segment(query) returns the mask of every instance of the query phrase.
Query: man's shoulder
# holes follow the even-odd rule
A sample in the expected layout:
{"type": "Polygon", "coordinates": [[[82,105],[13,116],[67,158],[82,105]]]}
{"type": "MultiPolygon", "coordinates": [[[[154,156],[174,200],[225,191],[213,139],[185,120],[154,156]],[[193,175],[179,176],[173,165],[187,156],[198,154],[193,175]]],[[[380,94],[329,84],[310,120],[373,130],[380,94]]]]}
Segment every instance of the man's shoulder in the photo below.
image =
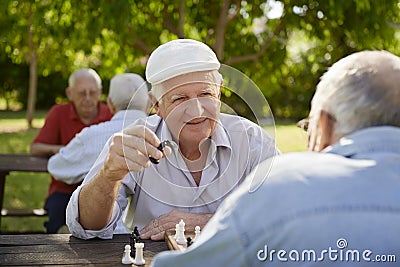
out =
{"type": "Polygon", "coordinates": [[[50,109],[50,111],[57,112],[62,112],[69,111],[71,107],[72,103],[70,102],[66,103],[57,104],[53,105],[50,109]]]}
{"type": "MultiPolygon", "coordinates": [[[[281,175],[285,176],[289,173],[297,173],[306,176],[313,176],[321,174],[324,175],[330,167],[328,166],[342,165],[347,163],[348,159],[342,156],[334,154],[328,153],[322,153],[305,151],[303,152],[292,152],[283,154],[275,157],[271,170],[271,174],[276,175],[281,175]]],[[[281,178],[278,179],[282,180],[281,178]]]]}
{"type": "Polygon", "coordinates": [[[55,117],[62,116],[64,117],[71,112],[72,103],[70,102],[66,103],[56,104],[51,107],[47,114],[47,117],[55,117]]]}
{"type": "Polygon", "coordinates": [[[281,192],[287,192],[291,191],[292,193],[308,191],[311,193],[320,187],[323,188],[340,184],[344,181],[349,181],[349,177],[357,176],[357,172],[365,168],[365,163],[358,160],[344,157],[340,155],[328,153],[308,152],[291,152],[267,159],[261,163],[254,169],[253,173],[246,178],[246,182],[250,188],[263,188],[268,195],[275,195],[277,198],[281,192]]]}
{"type": "Polygon", "coordinates": [[[86,127],[79,133],[76,136],[80,138],[84,138],[88,137],[91,138],[100,135],[110,135],[115,132],[117,132],[122,129],[122,123],[114,121],[107,121],[103,122],[86,127]]]}

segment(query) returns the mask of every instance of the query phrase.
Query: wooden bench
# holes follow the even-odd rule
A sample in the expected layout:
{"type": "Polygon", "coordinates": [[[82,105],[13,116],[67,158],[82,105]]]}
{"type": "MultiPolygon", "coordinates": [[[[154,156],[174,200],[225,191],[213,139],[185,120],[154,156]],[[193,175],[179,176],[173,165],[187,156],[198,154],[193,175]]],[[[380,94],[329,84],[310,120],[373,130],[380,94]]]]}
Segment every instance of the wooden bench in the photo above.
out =
{"type": "Polygon", "coordinates": [[[0,228],[1,226],[1,217],[6,216],[46,216],[47,212],[43,209],[39,208],[25,209],[9,209],[3,208],[3,202],[5,185],[6,177],[9,173],[13,171],[26,172],[47,172],[47,166],[48,158],[29,155],[0,154],[0,208],[1,212],[0,221],[0,228]]]}

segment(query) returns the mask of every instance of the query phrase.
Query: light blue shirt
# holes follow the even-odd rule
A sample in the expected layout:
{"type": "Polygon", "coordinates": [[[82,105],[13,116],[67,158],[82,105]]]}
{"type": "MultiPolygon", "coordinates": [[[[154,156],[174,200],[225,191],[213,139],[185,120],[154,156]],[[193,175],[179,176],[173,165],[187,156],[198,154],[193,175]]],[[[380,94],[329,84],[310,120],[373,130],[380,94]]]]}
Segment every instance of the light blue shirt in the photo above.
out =
{"type": "Polygon", "coordinates": [[[72,184],[81,182],[92,166],[100,154],[108,139],[115,133],[120,131],[125,127],[138,119],[146,117],[146,115],[143,111],[137,110],[121,110],[114,115],[111,120],[85,128],[70,141],[65,147],[61,148],[59,152],[50,158],[48,164],[48,171],[55,179],[60,180],[68,184],[72,184]]]}
{"type": "Polygon", "coordinates": [[[278,153],[273,139],[259,126],[244,118],[225,114],[220,114],[219,122],[214,133],[209,140],[210,144],[206,164],[198,187],[180,154],[178,145],[173,140],[170,132],[164,121],[156,115],[149,117],[145,120],[139,120],[135,124],[144,125],[154,132],[162,141],[167,140],[172,141],[172,154],[165,158],[161,159],[159,164],[153,164],[140,172],[130,172],[123,180],[121,184],[110,222],[105,228],[98,231],[85,230],[79,223],[79,216],[78,203],[80,190],[90,181],[101,168],[107,156],[110,143],[106,145],[99,158],[82,183],[73,194],[67,208],[67,225],[74,236],[84,239],[98,237],[106,239],[112,237],[114,233],[118,233],[117,225],[120,217],[123,216],[125,225],[130,231],[135,225],[140,229],[159,216],[176,209],[192,213],[214,213],[220,204],[244,179],[258,164],[268,158],[272,157],[278,153]]]}
{"type": "Polygon", "coordinates": [[[265,161],[249,175],[239,188],[225,200],[191,247],[183,253],[175,252],[164,252],[156,256],[153,263],[155,267],[168,266],[299,266],[399,266],[400,258],[400,127],[374,127],[362,130],[345,137],[322,153],[305,152],[288,154],[276,157],[270,171],[271,161],[265,161]],[[378,262],[385,259],[386,263],[378,262]]]}

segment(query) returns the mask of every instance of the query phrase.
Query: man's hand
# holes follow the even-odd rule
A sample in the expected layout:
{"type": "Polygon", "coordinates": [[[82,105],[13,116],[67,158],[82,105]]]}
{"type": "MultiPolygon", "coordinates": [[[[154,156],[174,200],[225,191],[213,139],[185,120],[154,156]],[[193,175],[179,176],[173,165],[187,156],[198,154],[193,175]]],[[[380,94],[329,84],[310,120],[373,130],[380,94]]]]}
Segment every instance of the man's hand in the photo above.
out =
{"type": "Polygon", "coordinates": [[[160,145],[160,141],[154,132],[144,126],[134,125],[125,129],[120,133],[115,134],[112,138],[112,143],[110,144],[109,153],[102,168],[81,190],[79,196],[79,211],[80,217],[79,221],[85,229],[97,230],[101,229],[107,225],[112,215],[113,206],[118,195],[118,189],[122,181],[128,172],[132,171],[137,172],[150,165],[149,156],[159,159],[170,154],[172,150],[168,147],[165,148],[163,153],[156,148],[160,145]]]}
{"type": "Polygon", "coordinates": [[[153,132],[145,126],[137,125],[130,127],[128,127],[121,132],[114,135],[110,147],[109,154],[103,166],[103,174],[110,179],[121,180],[125,177],[128,172],[132,171],[137,172],[142,170],[142,169],[150,166],[149,156],[159,159],[171,153],[170,147],[166,147],[163,153],[157,149],[161,142],[154,132],[153,132]]]}
{"type": "Polygon", "coordinates": [[[143,239],[160,240],[164,239],[165,230],[174,229],[176,225],[182,218],[185,223],[185,230],[194,230],[195,226],[199,226],[203,228],[213,214],[201,214],[189,213],[177,210],[172,210],[170,213],[164,214],[153,220],[146,226],[140,230],[140,238],[143,239]]]}

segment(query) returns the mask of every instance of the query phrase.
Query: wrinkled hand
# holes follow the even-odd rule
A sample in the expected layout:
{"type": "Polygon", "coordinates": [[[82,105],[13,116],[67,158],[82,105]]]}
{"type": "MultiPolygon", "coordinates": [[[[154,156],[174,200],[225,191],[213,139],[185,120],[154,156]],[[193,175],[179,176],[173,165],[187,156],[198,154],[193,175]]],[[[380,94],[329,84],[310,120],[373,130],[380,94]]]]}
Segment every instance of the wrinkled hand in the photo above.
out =
{"type": "Polygon", "coordinates": [[[140,238],[143,239],[160,240],[164,239],[165,230],[174,229],[176,225],[182,218],[185,223],[185,230],[194,230],[195,226],[199,226],[203,228],[213,214],[198,214],[185,212],[178,210],[172,210],[171,212],[164,214],[153,220],[147,225],[142,229],[140,231],[140,238]]]}
{"type": "Polygon", "coordinates": [[[133,171],[137,172],[142,170],[142,169],[150,166],[149,156],[150,156],[156,159],[160,159],[172,153],[169,147],[165,148],[163,153],[157,149],[157,148],[161,142],[154,132],[142,125],[133,125],[135,126],[128,127],[121,132],[114,135],[110,146],[109,153],[102,170],[103,174],[111,180],[122,180],[128,172],[133,171]]]}

